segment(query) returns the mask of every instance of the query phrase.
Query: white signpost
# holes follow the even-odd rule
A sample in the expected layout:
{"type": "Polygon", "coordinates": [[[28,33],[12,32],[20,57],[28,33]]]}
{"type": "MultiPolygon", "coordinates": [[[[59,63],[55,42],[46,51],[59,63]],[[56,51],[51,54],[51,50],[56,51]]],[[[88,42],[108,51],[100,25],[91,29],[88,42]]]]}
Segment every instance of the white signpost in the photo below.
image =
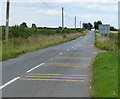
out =
{"type": "Polygon", "coordinates": [[[99,25],[99,33],[102,34],[109,34],[110,32],[110,25],[99,25]]]}

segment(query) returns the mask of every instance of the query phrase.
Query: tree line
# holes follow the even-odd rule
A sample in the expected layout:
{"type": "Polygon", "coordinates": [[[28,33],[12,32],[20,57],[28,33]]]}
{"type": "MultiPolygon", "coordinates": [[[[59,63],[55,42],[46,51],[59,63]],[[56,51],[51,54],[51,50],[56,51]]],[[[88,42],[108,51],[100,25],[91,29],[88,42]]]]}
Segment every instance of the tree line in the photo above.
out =
{"type": "MultiPolygon", "coordinates": [[[[94,27],[90,22],[88,23],[83,23],[83,28],[86,29],[90,30],[93,29],[98,30],[99,29],[99,25],[102,25],[102,22],[100,21],[95,21],[94,23],[94,27]]],[[[23,27],[28,27],[26,22],[23,22],[23,23],[19,25],[23,27]]],[[[113,31],[117,31],[117,29],[115,27],[111,26],[110,25],[110,30],[113,31]]],[[[37,28],[36,24],[33,23],[31,27],[32,28],[37,28]]]]}
{"type": "MultiPolygon", "coordinates": [[[[23,27],[28,27],[26,22],[24,22],[19,25],[23,27]]],[[[37,28],[36,24],[33,23],[31,27],[32,28],[37,28]]]]}
{"type": "MultiPolygon", "coordinates": [[[[83,23],[83,28],[90,30],[93,29],[98,30],[99,29],[99,25],[100,25],[104,24],[100,21],[95,21],[93,26],[91,23],[83,23]]],[[[110,31],[117,31],[117,30],[114,26],[110,26],[110,31]]]]}
{"type": "MultiPolygon", "coordinates": [[[[28,27],[26,22],[24,22],[19,25],[11,26],[9,28],[9,38],[11,39],[12,38],[16,38],[20,37],[24,38],[28,38],[33,35],[52,35],[61,34],[74,33],[79,32],[85,30],[83,29],[77,28],[76,30],[73,28],[70,29],[66,27],[66,29],[65,27],[63,31],[61,27],[55,28],[41,27],[37,27],[36,24],[33,23],[30,29],[29,27],[28,27]]],[[[4,41],[5,37],[5,26],[2,26],[2,38],[4,41]]]]}

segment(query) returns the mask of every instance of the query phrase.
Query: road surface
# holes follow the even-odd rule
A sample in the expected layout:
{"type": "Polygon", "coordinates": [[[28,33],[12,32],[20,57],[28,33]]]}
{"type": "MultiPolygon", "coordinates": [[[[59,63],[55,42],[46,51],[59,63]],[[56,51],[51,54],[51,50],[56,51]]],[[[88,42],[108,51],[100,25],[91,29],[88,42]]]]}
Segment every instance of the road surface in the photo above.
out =
{"type": "Polygon", "coordinates": [[[75,40],[55,46],[47,48],[33,52],[22,55],[17,58],[8,60],[3,62],[2,65],[2,86],[0,86],[0,88],[2,92],[3,97],[90,97],[89,91],[90,85],[89,86],[90,81],[90,77],[91,73],[90,74],[91,68],[91,64],[93,59],[94,53],[96,50],[94,47],[95,40],[94,33],[93,31],[89,31],[86,36],[82,36],[75,40]]]}

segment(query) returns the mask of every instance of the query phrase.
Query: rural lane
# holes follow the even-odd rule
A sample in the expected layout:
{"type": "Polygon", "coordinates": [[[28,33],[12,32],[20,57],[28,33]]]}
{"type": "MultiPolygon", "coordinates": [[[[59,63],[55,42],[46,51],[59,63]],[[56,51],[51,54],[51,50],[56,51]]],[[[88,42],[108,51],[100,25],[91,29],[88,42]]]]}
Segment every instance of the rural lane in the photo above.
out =
{"type": "Polygon", "coordinates": [[[2,86],[0,86],[0,90],[2,90],[2,93],[3,97],[90,97],[89,91],[90,87],[89,82],[90,84],[91,66],[94,56],[95,51],[96,53],[96,48],[94,47],[95,39],[94,33],[93,31],[89,31],[85,36],[82,36],[74,40],[55,46],[50,47],[40,50],[22,55],[17,58],[12,59],[5,61],[2,62],[2,86]]]}

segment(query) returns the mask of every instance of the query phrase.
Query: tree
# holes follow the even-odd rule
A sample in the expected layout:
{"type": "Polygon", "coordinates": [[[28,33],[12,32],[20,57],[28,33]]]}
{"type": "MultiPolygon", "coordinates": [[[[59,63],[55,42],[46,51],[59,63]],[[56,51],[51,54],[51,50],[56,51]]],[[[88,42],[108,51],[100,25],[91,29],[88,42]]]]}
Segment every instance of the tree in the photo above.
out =
{"type": "Polygon", "coordinates": [[[83,23],[83,28],[87,29],[88,28],[88,24],[87,23],[83,23]]]}
{"type": "Polygon", "coordinates": [[[21,25],[20,23],[20,26],[25,27],[27,27],[27,25],[24,21],[21,25]]]}
{"type": "Polygon", "coordinates": [[[83,23],[83,28],[90,30],[94,27],[93,26],[91,23],[83,23]]]}
{"type": "Polygon", "coordinates": [[[33,22],[32,27],[33,28],[37,28],[37,27],[33,22]]]}
{"type": "Polygon", "coordinates": [[[115,27],[111,26],[110,29],[110,31],[117,31],[117,29],[115,27]]]}
{"type": "Polygon", "coordinates": [[[94,22],[94,27],[96,31],[97,28],[97,22],[94,22]]]}
{"type": "Polygon", "coordinates": [[[62,29],[61,25],[60,27],[59,25],[59,29],[62,29]]]}
{"type": "Polygon", "coordinates": [[[87,24],[87,29],[90,30],[93,28],[93,25],[90,23],[87,24]]]}
{"type": "Polygon", "coordinates": [[[102,22],[100,21],[96,21],[98,22],[94,22],[94,27],[96,31],[98,29],[100,24],[102,25],[102,22]]]}

